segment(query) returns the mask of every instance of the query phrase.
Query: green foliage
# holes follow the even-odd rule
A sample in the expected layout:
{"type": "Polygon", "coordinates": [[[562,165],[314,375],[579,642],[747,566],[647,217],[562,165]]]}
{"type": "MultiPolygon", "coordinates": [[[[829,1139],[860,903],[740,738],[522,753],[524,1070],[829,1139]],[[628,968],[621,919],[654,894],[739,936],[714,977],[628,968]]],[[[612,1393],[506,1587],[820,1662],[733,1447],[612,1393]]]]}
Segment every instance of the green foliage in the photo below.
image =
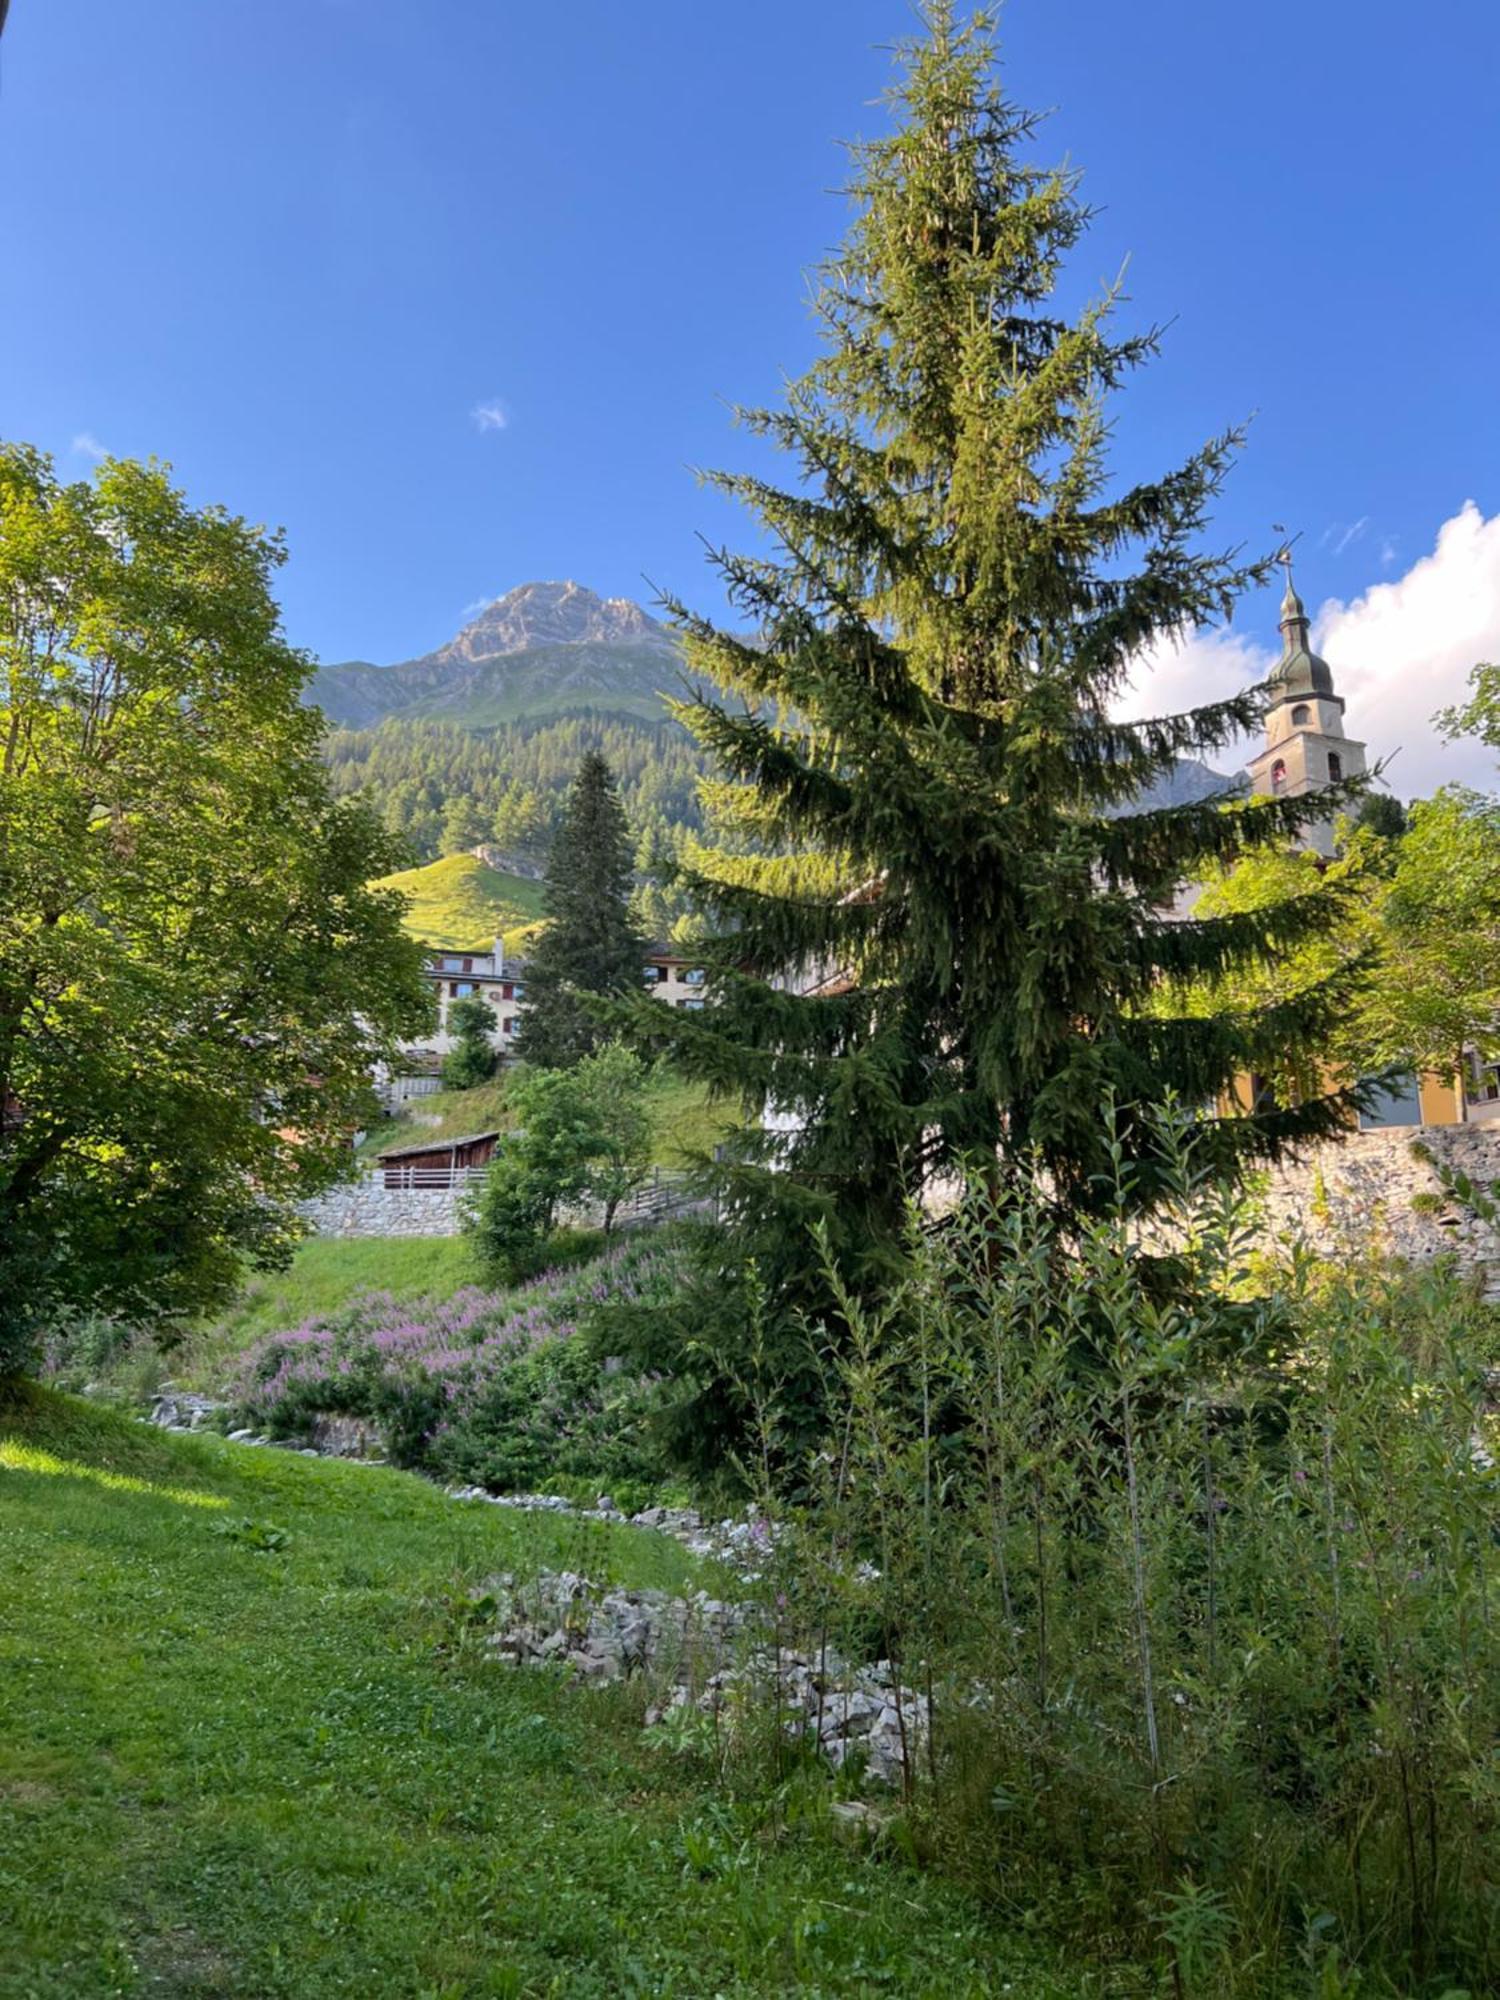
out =
{"type": "Polygon", "coordinates": [[[477,996],[467,996],[451,1001],[445,1025],[456,1045],[444,1056],[440,1072],[442,1084],[450,1091],[469,1091],[489,1080],[497,1067],[498,1057],[492,1041],[498,1025],[497,1015],[489,1004],[477,996]]]}
{"type": "Polygon", "coordinates": [[[586,1489],[590,1503],[604,1485],[647,1496],[661,1485],[664,1467],[653,1417],[661,1395],[654,1382],[599,1355],[584,1333],[606,1295],[660,1303],[676,1284],[676,1244],[670,1233],[642,1232],[609,1249],[598,1235],[575,1237],[576,1258],[552,1262],[542,1276],[504,1291],[461,1291],[443,1304],[371,1291],[289,1329],[284,1327],[241,1354],[218,1388],[231,1397],[237,1418],[280,1440],[305,1442],[324,1416],[355,1417],[374,1427],[393,1462],[447,1481],[478,1482],[498,1491],[586,1489]]]}
{"type": "Polygon", "coordinates": [[[574,1064],[606,1040],[588,1006],[588,996],[617,995],[639,990],[644,946],[631,917],[632,851],[624,815],[608,765],[596,752],[582,761],[549,857],[544,897],[549,922],[532,949],[527,970],[527,1003],[516,1042],[519,1055],[541,1068],[574,1064]]]}
{"type": "MultiPolygon", "coordinates": [[[[1110,1095],[1125,1108],[1124,1143],[1150,1164],[1147,1108],[1174,1092],[1201,1112],[1204,1140],[1224,1174],[1340,1128],[1347,1104],[1331,1095],[1237,1119],[1211,1110],[1233,1077],[1321,1039],[1351,983],[1334,977],[1266,1014],[1149,1013],[1144,1003],[1178,975],[1259,961],[1333,921],[1332,897],[1227,922],[1170,922],[1162,912],[1211,862],[1283,842],[1296,824],[1297,801],[1226,815],[1215,798],[1142,812],[1131,805],[1182,756],[1210,757],[1261,717],[1260,693],[1133,725],[1108,719],[1136,657],[1156,640],[1221,617],[1266,568],[1199,548],[1238,437],[1216,437],[1164,476],[1118,491],[1106,466],[1109,398],[1154,351],[1154,336],[1112,334],[1113,292],[1066,321],[1051,300],[1088,219],[1073,176],[1032,162],[1033,117],[999,95],[986,23],[960,30],[947,0],[934,0],[894,90],[895,130],[854,150],[854,226],[816,295],[825,352],[777,409],[745,417],[791,461],[790,485],[732,473],[716,482],[755,514],[774,555],[721,558],[724,579],[754,638],[677,610],[692,670],[740,699],[680,708],[724,778],[713,803],[739,840],[687,850],[682,883],[712,916],[716,1006],[689,1017],[632,1009],[632,1033],[753,1113],[783,1114],[721,1176],[738,1262],[759,1261],[771,1313],[827,1299],[801,1252],[809,1221],[824,1221],[837,1268],[863,1295],[896,1273],[904,1205],[978,1162],[1001,1179],[1043,1167],[1063,1207],[1086,1214],[1106,1159],[1097,1108],[1110,1095]]],[[[1145,1172],[1132,1185],[1145,1208],[1158,1193],[1145,1172]]]]}
{"type": "Polygon", "coordinates": [[[339,1310],[360,1293],[380,1289],[401,1301],[444,1301],[479,1276],[471,1244],[465,1238],[312,1238],[298,1244],[285,1271],[247,1276],[233,1303],[186,1331],[172,1358],[172,1372],[190,1386],[216,1392],[233,1357],[264,1334],[339,1310]]]}
{"type": "Polygon", "coordinates": [[[1365,828],[1387,840],[1399,840],[1409,828],[1407,812],[1401,801],[1392,792],[1372,791],[1360,800],[1353,817],[1355,827],[1365,828]]]}
{"type": "MultiPolygon", "coordinates": [[[[473,802],[484,825],[479,835],[522,863],[543,864],[580,763],[591,750],[603,755],[615,776],[637,851],[636,864],[652,913],[642,921],[648,935],[664,935],[684,907],[667,883],[683,838],[705,824],[696,788],[709,759],[674,719],[636,720],[616,715],[574,714],[547,721],[531,720],[478,729],[444,721],[389,720],[370,730],[331,730],[324,745],[335,790],[358,791],[378,809],[391,831],[407,842],[425,863],[436,859],[448,845],[448,815],[456,801],[473,802]]],[[[466,944],[485,934],[483,918],[476,927],[459,925],[451,937],[431,936],[434,943],[466,944]]],[[[507,930],[520,919],[506,916],[507,930]]]]}
{"type": "Polygon", "coordinates": [[[450,802],[444,815],[443,838],[444,853],[450,855],[463,853],[489,837],[488,819],[471,797],[461,796],[450,802]]]}
{"type": "Polygon", "coordinates": [[[539,1242],[552,1227],[560,1208],[591,1201],[601,1206],[604,1234],[609,1235],[619,1204],[645,1182],[653,1154],[653,1129],[646,1098],[648,1071],[638,1055],[613,1043],[585,1057],[571,1070],[521,1070],[508,1091],[518,1129],[503,1135],[468,1221],[472,1237],[491,1271],[503,1281],[513,1280],[523,1267],[535,1268],[539,1242]]]}
{"type": "Polygon", "coordinates": [[[1339,855],[1331,862],[1289,847],[1259,851],[1226,868],[1209,869],[1195,914],[1209,921],[1288,915],[1318,896],[1328,899],[1334,924],[1260,963],[1246,963],[1178,987],[1166,1000],[1192,1009],[1262,1012],[1285,1005],[1343,973],[1360,972],[1347,1004],[1317,1044],[1288,1045],[1262,1074],[1288,1099],[1299,1090],[1314,1089],[1330,1062],[1352,1076],[1394,1070],[1454,1073],[1466,1047],[1494,1050],[1500,1013],[1500,798],[1446,786],[1431,799],[1412,804],[1401,838],[1387,838],[1370,819],[1347,829],[1339,855]]]}
{"type": "MultiPolygon", "coordinates": [[[[1395,1993],[1492,1990],[1500,1973],[1490,1856],[1500,1802],[1491,1755],[1500,1718],[1500,1639],[1491,1616],[1500,1558],[1493,1532],[1500,1431],[1486,1386],[1500,1346],[1500,1316],[1443,1268],[1417,1274],[1376,1266],[1319,1275],[1295,1252],[1270,1297],[1244,1307],[1250,1237],[1234,1204],[1196,1175],[1181,1132],[1165,1132],[1161,1165],[1182,1195],[1162,1226],[1193,1269],[1192,1291],[1163,1302],[1144,1275],[1127,1155],[1117,1143],[1108,1204],[1064,1235],[1046,1199],[976,1190],[942,1232],[914,1231],[908,1275],[873,1311],[841,1289],[847,1339],[807,1327],[828,1372],[834,1422],[799,1468],[806,1503],[787,1519],[770,1587],[843,1658],[880,1657],[934,1705],[930,1739],[912,1723],[906,1806],[919,1850],[1073,1942],[1094,1936],[1161,1967],[1185,1997],[1339,1992],[1395,1993]]],[[[784,1451],[781,1383],[751,1378],[768,1465],[784,1451]]]]}
{"type": "Polygon", "coordinates": [[[1469,677],[1470,695],[1468,701],[1443,711],[1436,719],[1444,734],[1451,738],[1472,736],[1500,754],[1500,663],[1478,663],[1471,671],[1469,677]]]}
{"type": "Polygon", "coordinates": [[[269,582],[284,553],[278,539],[216,509],[193,511],[160,468],[106,460],[91,484],[61,485],[44,455],[16,445],[0,451],[0,1098],[0,1368],[19,1357],[38,1319],[58,1303],[186,1312],[228,1294],[244,1259],[283,1260],[295,1232],[293,1203],[344,1171],[349,1128],[363,1120],[370,1067],[431,1019],[417,948],[401,932],[399,898],[367,885],[393,864],[393,845],[362,804],[334,799],[318,753],[318,718],[300,703],[311,664],[282,641],[269,582]]]}

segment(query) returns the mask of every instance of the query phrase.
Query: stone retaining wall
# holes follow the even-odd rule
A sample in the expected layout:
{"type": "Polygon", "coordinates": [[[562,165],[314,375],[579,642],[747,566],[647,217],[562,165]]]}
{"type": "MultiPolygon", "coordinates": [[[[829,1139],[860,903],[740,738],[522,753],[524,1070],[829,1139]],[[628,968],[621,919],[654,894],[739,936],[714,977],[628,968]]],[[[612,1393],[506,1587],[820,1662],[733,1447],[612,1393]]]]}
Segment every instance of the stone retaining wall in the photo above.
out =
{"type": "MultiPolygon", "coordinates": [[[[1313,1149],[1301,1161],[1272,1170],[1258,1203],[1268,1239],[1296,1230],[1322,1256],[1341,1259],[1373,1245],[1418,1263],[1451,1252],[1464,1269],[1481,1273],[1491,1294],[1500,1298],[1500,1232],[1444,1200],[1431,1167],[1412,1156],[1413,1141],[1420,1140],[1437,1158],[1486,1186],[1500,1179],[1500,1121],[1478,1125],[1354,1132],[1344,1142],[1313,1149]]],[[[302,1208],[312,1233],[332,1237],[433,1237],[459,1234],[463,1189],[386,1189],[376,1177],[331,1192],[302,1208]]]]}
{"type": "Polygon", "coordinates": [[[464,1189],[388,1189],[375,1178],[335,1189],[301,1206],[301,1212],[311,1234],[325,1237],[444,1237],[458,1235],[464,1189]]]}
{"type": "Polygon", "coordinates": [[[1451,1253],[1463,1269],[1481,1275],[1491,1296],[1500,1297],[1500,1230],[1475,1219],[1444,1196],[1431,1166],[1413,1156],[1413,1144],[1419,1140],[1437,1160],[1487,1187],[1500,1178],[1500,1123],[1445,1127],[1407,1128],[1352,1133],[1344,1142],[1312,1149],[1301,1162],[1274,1169],[1258,1204],[1267,1236],[1298,1232],[1316,1253],[1335,1260],[1374,1246],[1418,1264],[1451,1253]]]}

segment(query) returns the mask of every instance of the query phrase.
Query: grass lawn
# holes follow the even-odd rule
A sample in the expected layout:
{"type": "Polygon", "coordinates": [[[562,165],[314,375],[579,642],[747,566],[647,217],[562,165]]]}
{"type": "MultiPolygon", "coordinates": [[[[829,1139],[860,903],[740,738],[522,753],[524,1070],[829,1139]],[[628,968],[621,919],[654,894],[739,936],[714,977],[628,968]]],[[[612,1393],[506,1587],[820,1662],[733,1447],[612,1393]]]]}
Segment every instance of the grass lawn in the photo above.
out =
{"type": "Polygon", "coordinates": [[[414,1477],[199,1438],[171,1438],[91,1405],[30,1388],[0,1403],[0,1542],[7,1560],[0,1642],[0,1997],[25,2000],[131,1995],[470,2000],[540,1996],[857,1994],[1066,1996],[1083,1988],[1039,1972],[961,1896],[900,1863],[859,1858],[830,1833],[815,1786],[794,1813],[717,1794],[706,1771],[641,1743],[638,1690],[589,1691],[490,1665],[462,1641],[454,1604],[484,1574],[552,1565],[673,1586],[690,1577],[689,1559],[672,1544],[639,1533],[458,1505],[414,1477]]]}
{"type": "Polygon", "coordinates": [[[517,950],[543,915],[543,885],[538,881],[493,869],[473,855],[465,852],[382,878],[377,886],[401,889],[410,899],[403,925],[410,934],[431,945],[448,948],[489,950],[497,933],[504,935],[508,950],[517,950]]]}

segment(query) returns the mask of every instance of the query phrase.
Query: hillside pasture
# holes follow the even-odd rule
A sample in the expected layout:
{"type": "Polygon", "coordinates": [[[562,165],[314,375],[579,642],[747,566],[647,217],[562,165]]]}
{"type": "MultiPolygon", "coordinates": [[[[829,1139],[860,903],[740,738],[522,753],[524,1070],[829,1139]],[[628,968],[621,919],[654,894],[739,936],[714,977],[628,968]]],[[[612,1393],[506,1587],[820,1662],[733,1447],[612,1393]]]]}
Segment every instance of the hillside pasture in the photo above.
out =
{"type": "Polygon", "coordinates": [[[168,1437],[106,1410],[23,1386],[0,1405],[0,1534],[7,1552],[7,1615],[0,1637],[0,1876],[6,1887],[0,1975],[3,2000],[76,2000],[105,1995],[322,2000],[363,1991],[394,2000],[614,2000],[617,1995],[979,1995],[1007,1991],[1047,2000],[1084,1989],[1041,1972],[961,1894],[897,1861],[859,1860],[832,1835],[824,1780],[787,1791],[726,1796],[709,1763],[648,1746],[640,1728],[645,1686],[588,1691],[551,1674],[492,1665],[466,1612],[468,1590],[498,1570],[525,1576],[544,1566],[677,1589],[693,1583],[692,1563],[674,1543],[649,1534],[454,1502],[416,1477],[198,1437],[168,1437]]]}

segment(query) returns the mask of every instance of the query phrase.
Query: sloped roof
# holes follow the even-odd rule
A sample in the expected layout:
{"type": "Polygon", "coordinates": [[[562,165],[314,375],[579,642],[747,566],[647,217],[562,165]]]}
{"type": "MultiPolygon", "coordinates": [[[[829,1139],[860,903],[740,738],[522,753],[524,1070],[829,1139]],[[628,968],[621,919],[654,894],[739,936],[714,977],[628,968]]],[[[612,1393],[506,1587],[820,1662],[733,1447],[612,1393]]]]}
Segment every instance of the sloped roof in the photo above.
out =
{"type": "Polygon", "coordinates": [[[383,1150],[375,1157],[382,1161],[435,1152],[444,1152],[475,1144],[487,1139],[497,1139],[501,1136],[499,1127],[473,1134],[454,1137],[430,1137],[426,1141],[383,1150]]]}

